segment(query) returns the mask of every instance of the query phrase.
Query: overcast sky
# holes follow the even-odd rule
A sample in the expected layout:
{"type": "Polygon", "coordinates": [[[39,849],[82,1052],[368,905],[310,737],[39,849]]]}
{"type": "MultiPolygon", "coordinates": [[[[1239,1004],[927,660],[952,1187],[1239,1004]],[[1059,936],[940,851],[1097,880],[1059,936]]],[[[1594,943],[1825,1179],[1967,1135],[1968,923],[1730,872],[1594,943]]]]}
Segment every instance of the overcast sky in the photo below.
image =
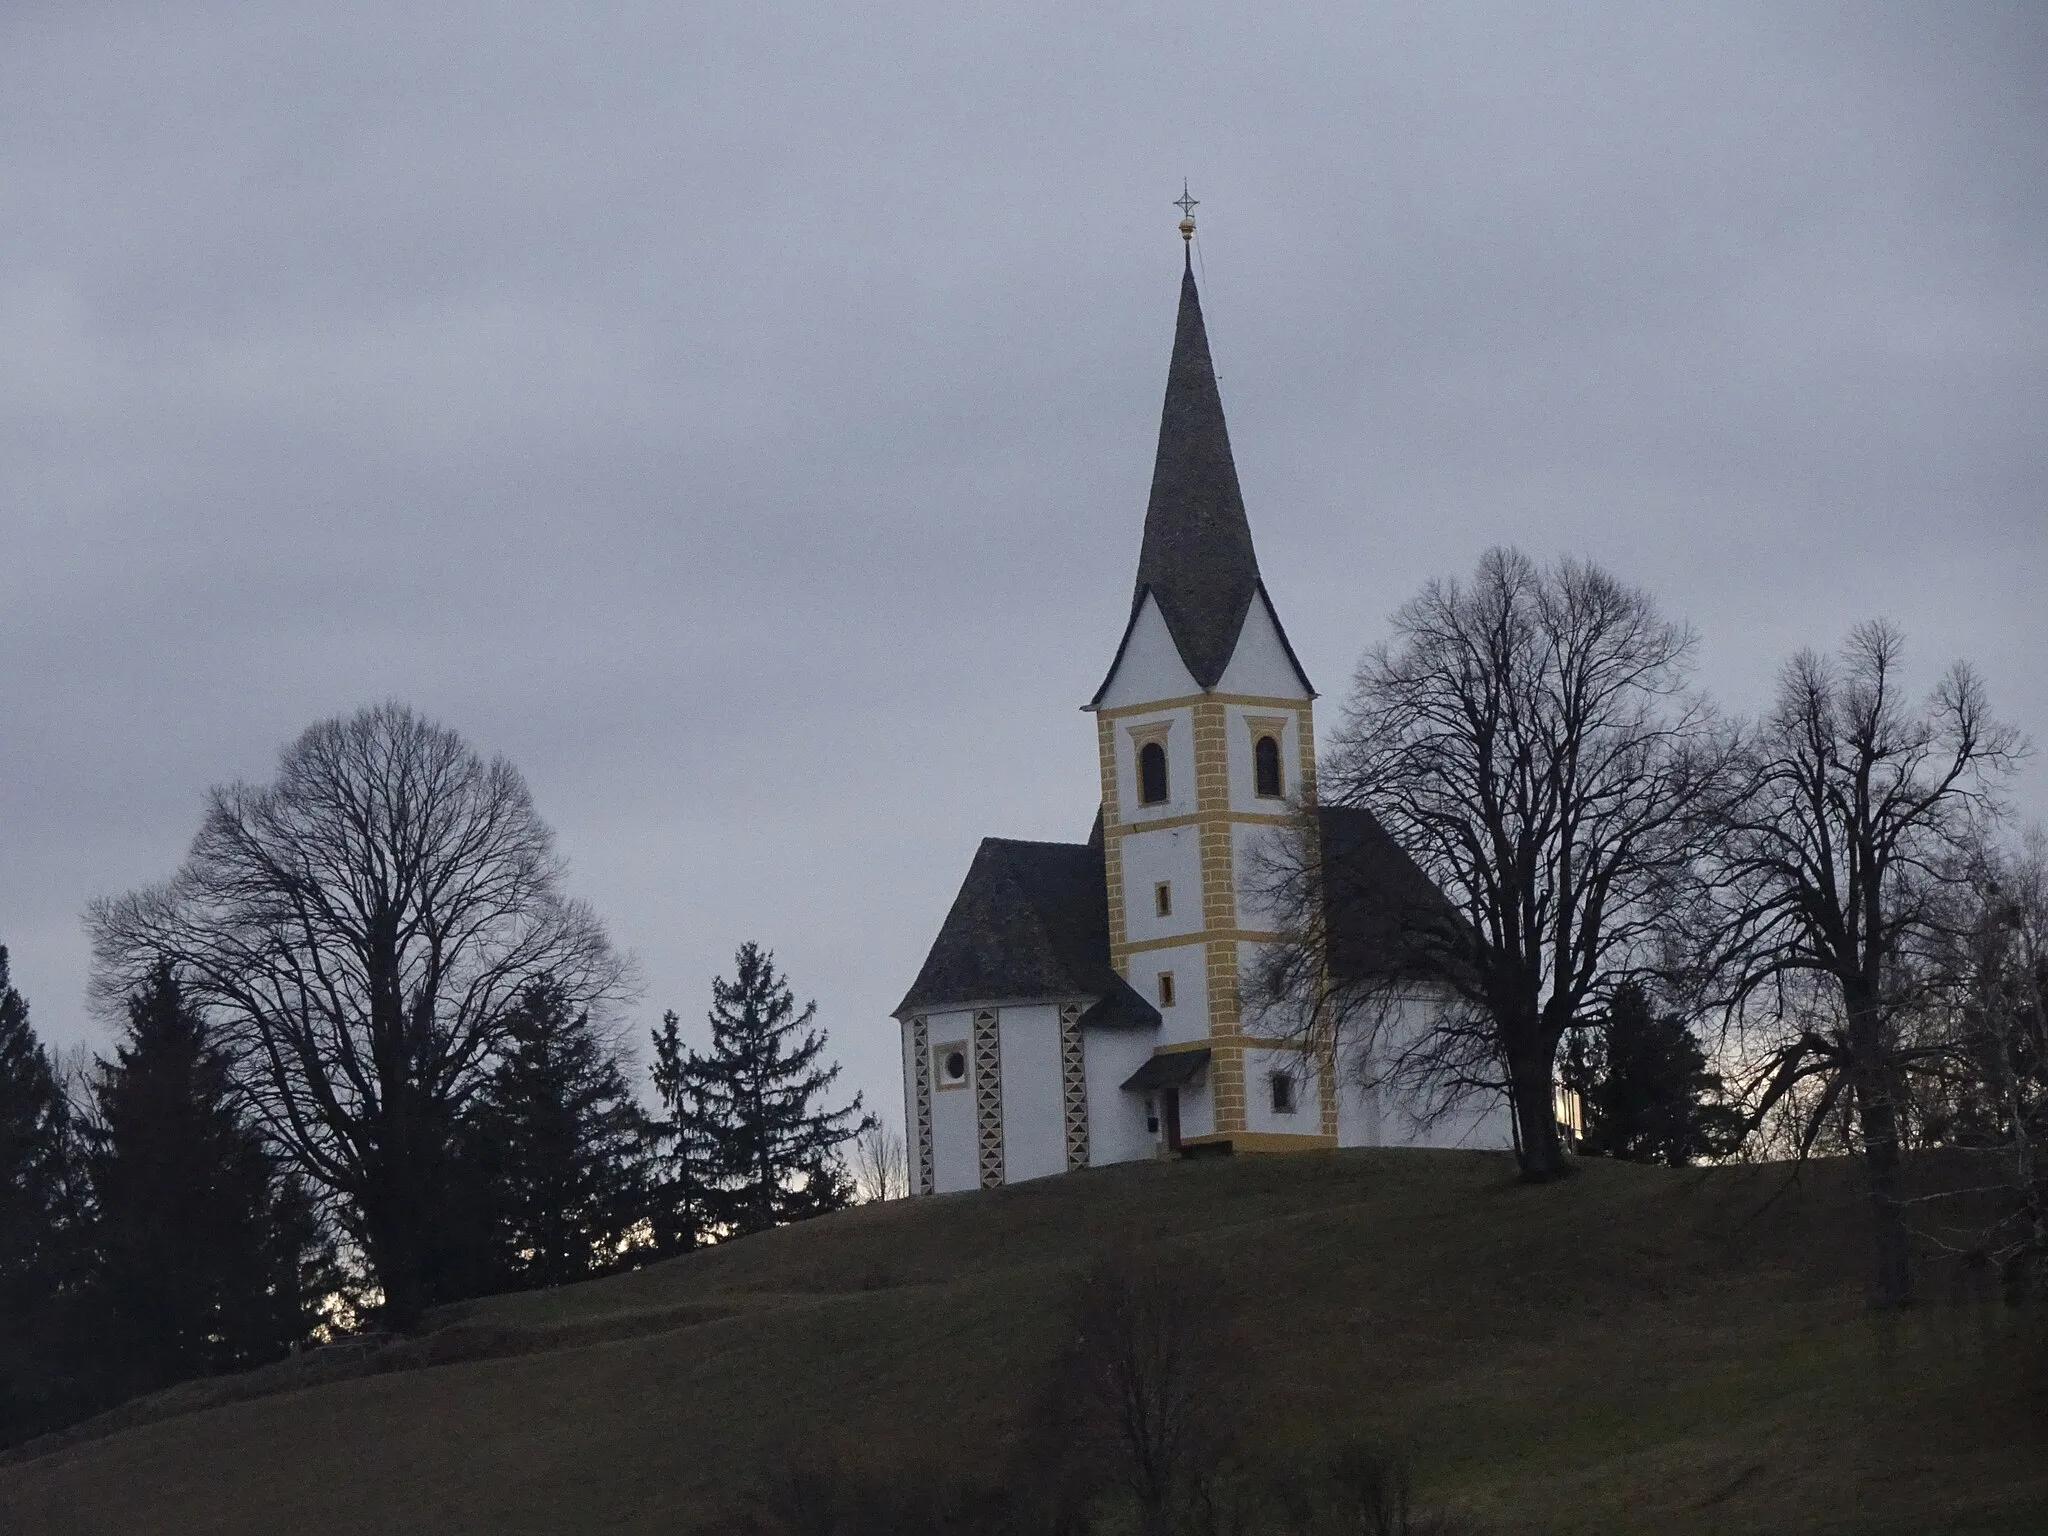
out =
{"type": "MultiPolygon", "coordinates": [[[[1177,296],[1181,178],[1199,199],[1198,273],[1263,573],[1332,724],[1356,659],[1414,588],[1501,543],[1597,558],[1698,627],[1701,681],[1734,710],[1759,707],[1782,658],[1881,613],[1904,625],[1920,683],[1958,656],[1981,667],[1998,710],[2047,745],[2048,9],[1980,6],[731,5],[7,4],[0,8],[0,935],[46,1039],[106,1045],[85,1007],[84,903],[170,874],[216,781],[268,778],[278,749],[314,719],[397,697],[519,764],[572,863],[572,883],[641,961],[644,1023],[672,1006],[701,1031],[711,977],[747,937],[774,947],[869,1099],[900,1119],[892,1009],[914,976],[981,835],[1080,839],[1098,794],[1089,698],[1126,618],[1177,296]]],[[[2025,816],[2048,818],[2048,773],[2037,756],[2015,786],[2025,816]]]]}

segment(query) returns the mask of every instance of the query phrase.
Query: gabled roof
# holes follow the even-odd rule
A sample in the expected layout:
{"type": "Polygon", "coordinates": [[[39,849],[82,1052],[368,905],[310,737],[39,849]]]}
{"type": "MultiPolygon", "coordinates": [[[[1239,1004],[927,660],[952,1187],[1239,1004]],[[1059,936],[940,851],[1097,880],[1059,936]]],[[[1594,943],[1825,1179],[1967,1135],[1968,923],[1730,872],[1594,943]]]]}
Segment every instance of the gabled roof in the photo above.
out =
{"type": "Polygon", "coordinates": [[[1158,1024],[1160,1015],[1118,976],[1111,965],[1103,852],[1098,835],[1085,845],[985,838],[915,982],[895,1012],[896,1017],[966,1003],[1009,998],[1097,998],[1084,1020],[1091,1024],[1158,1024]]]}
{"type": "MultiPolygon", "coordinates": [[[[1200,689],[1213,690],[1227,668],[1254,596],[1262,594],[1261,580],[1232,453],[1191,264],[1185,270],[1130,619],[1109,673],[1090,704],[1098,704],[1114,676],[1148,591],[1154,597],[1178,652],[1200,689]]],[[[1269,598],[1266,604],[1291,661],[1295,659],[1269,598]]],[[[1304,690],[1314,691],[1295,660],[1304,690]]]]}
{"type": "MultiPolygon", "coordinates": [[[[1453,934],[1464,922],[1457,910],[1369,811],[1361,807],[1322,805],[1318,810],[1330,974],[1338,981],[1381,981],[1425,974],[1420,952],[1430,933],[1453,934]]],[[[1428,946],[1440,955],[1440,946],[1428,946]]]]}

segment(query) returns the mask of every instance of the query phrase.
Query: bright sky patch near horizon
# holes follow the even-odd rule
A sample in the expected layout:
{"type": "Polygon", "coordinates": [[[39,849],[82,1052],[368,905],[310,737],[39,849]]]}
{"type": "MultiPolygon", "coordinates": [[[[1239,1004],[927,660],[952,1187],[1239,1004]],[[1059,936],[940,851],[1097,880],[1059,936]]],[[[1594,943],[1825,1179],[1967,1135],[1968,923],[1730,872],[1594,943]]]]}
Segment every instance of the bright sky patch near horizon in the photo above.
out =
{"type": "MultiPolygon", "coordinates": [[[[391,6],[349,8],[12,4],[0,20],[0,932],[45,1039],[108,1048],[85,1004],[84,902],[168,876],[196,828],[209,784],[270,777],[277,750],[315,719],[398,697],[522,768],[587,897],[641,964],[637,1038],[670,1006],[702,1037],[710,981],[747,937],[770,946],[830,1031],[849,1084],[900,1121],[895,1006],[984,835],[1080,839],[1097,798],[1089,698],[1126,619],[1173,325],[1182,176],[1199,199],[1198,275],[1265,580],[1333,723],[1357,657],[1424,579],[1467,572],[1489,544],[1595,557],[1699,629],[1699,681],[1732,711],[1761,708],[1783,657],[1882,613],[1905,626],[1920,687],[1958,656],[1982,669],[1998,711],[2047,746],[2048,14],[2033,6],[946,7],[391,6]]],[[[2014,788],[2024,818],[2048,819],[2048,770],[2037,755],[2014,788]]]]}

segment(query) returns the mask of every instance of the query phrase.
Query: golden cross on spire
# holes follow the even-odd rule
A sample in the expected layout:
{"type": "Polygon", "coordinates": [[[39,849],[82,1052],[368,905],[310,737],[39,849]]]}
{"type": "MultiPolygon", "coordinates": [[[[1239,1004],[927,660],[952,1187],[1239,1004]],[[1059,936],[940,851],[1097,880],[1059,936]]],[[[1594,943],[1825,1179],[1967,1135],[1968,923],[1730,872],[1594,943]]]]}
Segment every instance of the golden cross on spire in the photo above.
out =
{"type": "Polygon", "coordinates": [[[1173,205],[1181,208],[1183,215],[1179,228],[1185,242],[1191,241],[1195,226],[1193,215],[1193,208],[1199,205],[1199,200],[1193,199],[1189,193],[1185,177],[1182,198],[1173,201],[1173,205]]]}

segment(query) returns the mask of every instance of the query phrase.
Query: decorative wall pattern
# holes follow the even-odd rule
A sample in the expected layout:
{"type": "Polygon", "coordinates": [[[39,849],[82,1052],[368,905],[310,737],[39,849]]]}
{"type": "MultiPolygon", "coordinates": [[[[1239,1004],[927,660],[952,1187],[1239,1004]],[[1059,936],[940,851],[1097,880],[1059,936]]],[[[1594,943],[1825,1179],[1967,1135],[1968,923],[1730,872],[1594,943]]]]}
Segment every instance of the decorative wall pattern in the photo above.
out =
{"type": "Polygon", "coordinates": [[[1004,1183],[1005,1169],[1001,1058],[998,1013],[981,1009],[974,1014],[972,1037],[980,1185],[987,1189],[1004,1183]]]}
{"type": "Polygon", "coordinates": [[[921,1015],[912,1019],[913,1034],[914,1124],[915,1130],[917,1191],[927,1196],[935,1192],[935,1166],[930,1053],[928,1020],[921,1015]]]}
{"type": "Polygon", "coordinates": [[[1059,1009],[1060,1051],[1065,1137],[1066,1165],[1069,1171],[1086,1168],[1089,1162],[1089,1133],[1084,1044],[1079,1022],[1082,1011],[1079,1003],[1066,1003],[1059,1009]]]}

